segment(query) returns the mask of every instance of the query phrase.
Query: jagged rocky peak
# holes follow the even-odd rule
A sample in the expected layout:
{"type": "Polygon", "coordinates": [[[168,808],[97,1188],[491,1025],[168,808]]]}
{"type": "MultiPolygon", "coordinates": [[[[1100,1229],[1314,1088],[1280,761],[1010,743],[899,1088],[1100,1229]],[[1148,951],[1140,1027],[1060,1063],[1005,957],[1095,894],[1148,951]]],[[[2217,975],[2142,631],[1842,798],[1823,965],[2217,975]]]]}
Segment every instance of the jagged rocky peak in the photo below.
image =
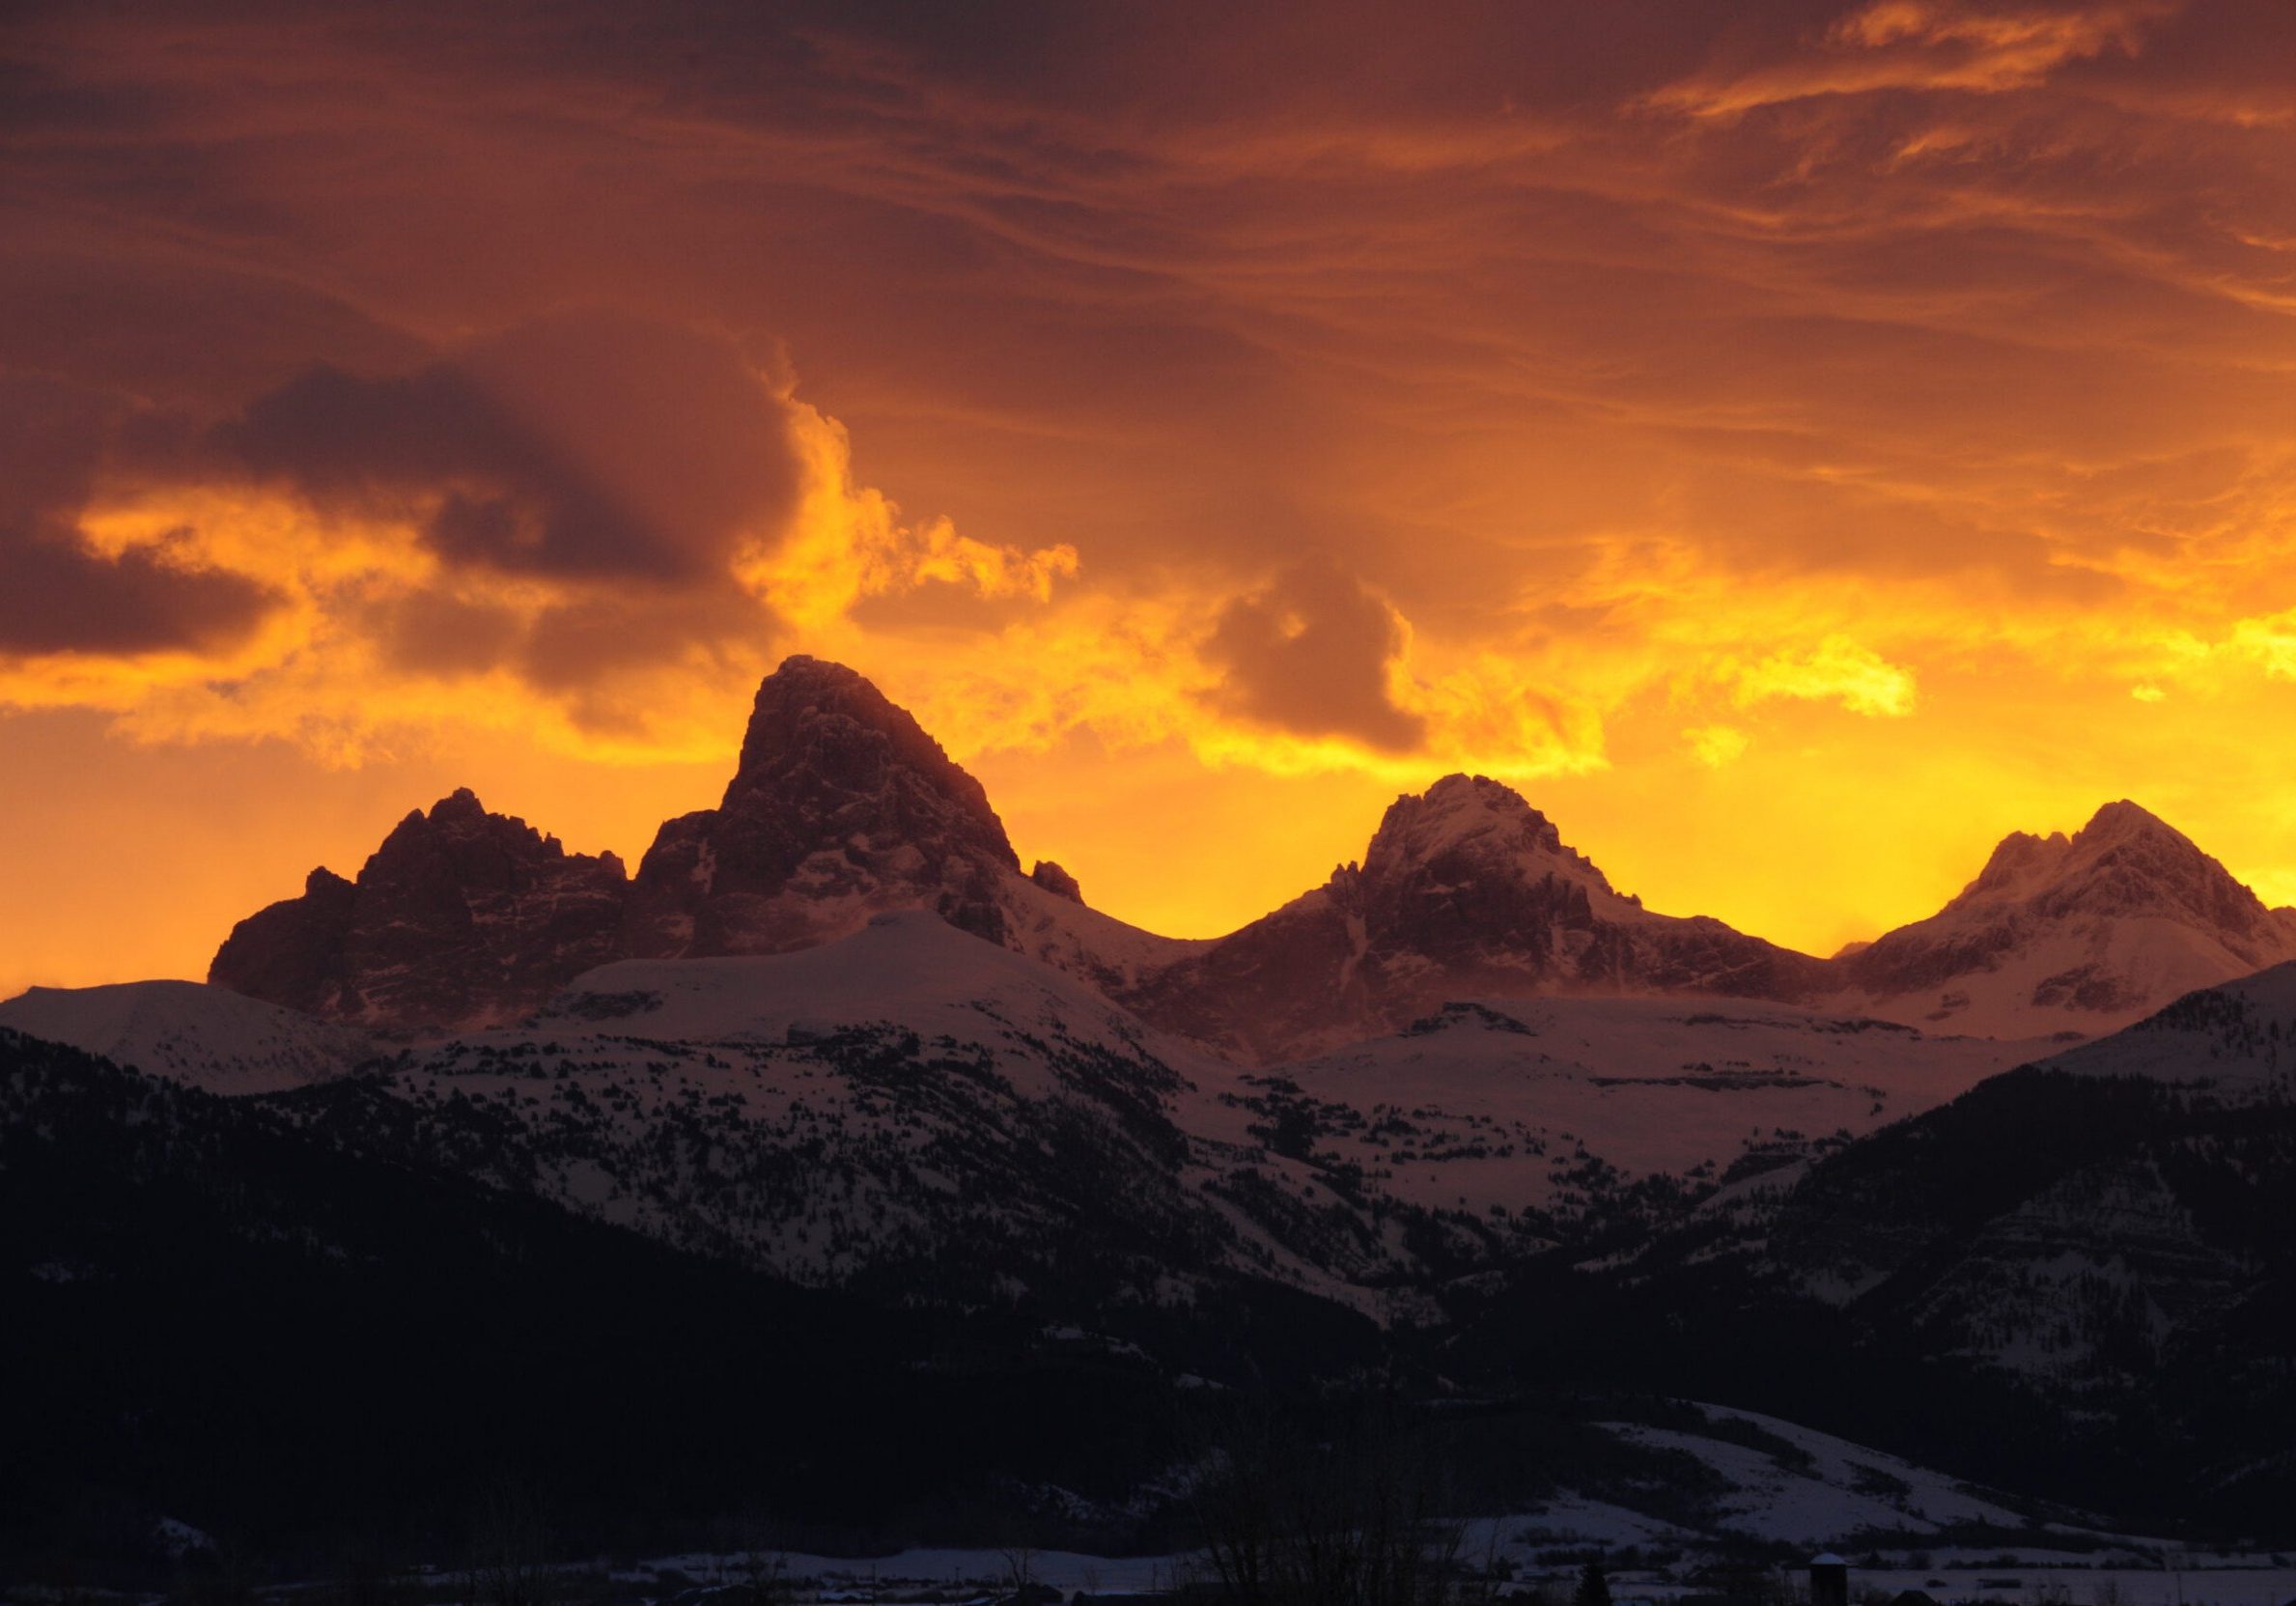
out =
{"type": "Polygon", "coordinates": [[[777,806],[801,808],[814,820],[860,809],[876,829],[918,828],[953,836],[1019,871],[1019,860],[981,783],[955,763],[908,712],[891,702],[867,679],[846,666],[801,655],[789,658],[760,684],[733,779],[720,807],[732,810],[753,797],[777,806]]]}
{"type": "Polygon", "coordinates": [[[983,789],[907,714],[853,669],[801,655],[785,661],[759,688],[736,771],[719,806],[667,821],[639,867],[625,934],[625,947],[639,957],[787,951],[841,937],[886,908],[931,907],[954,924],[998,942],[1005,939],[1002,879],[1021,875],[1018,858],[983,789]]]}
{"type": "Polygon", "coordinates": [[[2060,869],[2071,840],[2062,831],[2045,836],[2014,831],[1997,845],[1978,876],[1953,901],[1964,906],[1982,901],[2016,901],[2048,883],[2060,869]]]}
{"type": "Polygon", "coordinates": [[[434,803],[426,817],[435,823],[472,827],[481,827],[490,815],[473,790],[467,787],[459,787],[447,797],[434,803]]]}
{"type": "Polygon", "coordinates": [[[559,838],[530,826],[522,818],[490,813],[472,790],[464,786],[434,803],[429,810],[411,810],[389,834],[369,862],[370,871],[378,861],[390,868],[419,855],[435,854],[449,858],[458,879],[467,884],[493,884],[509,888],[540,867],[568,861],[619,880],[628,876],[623,860],[609,850],[594,857],[569,856],[559,838]]]}
{"type": "Polygon", "coordinates": [[[313,867],[305,879],[305,896],[317,900],[334,900],[349,897],[356,885],[323,865],[313,867]]]}
{"type": "Polygon", "coordinates": [[[401,820],[350,882],[322,867],[310,873],[301,896],[272,905],[238,924],[210,962],[210,982],[284,1006],[390,1031],[488,1024],[518,1018],[541,1003],[570,976],[614,957],[629,878],[615,855],[578,856],[518,818],[490,813],[472,791],[462,789],[401,820]]]}
{"type": "Polygon", "coordinates": [[[580,856],[518,819],[493,814],[466,788],[402,818],[351,882],[318,869],[301,894],[242,920],[215,956],[212,980],[259,999],[389,1032],[489,1025],[528,1014],[581,971],[620,958],[783,952],[836,940],[886,910],[926,909],[963,929],[1087,975],[1131,975],[1152,960],[1161,942],[1086,912],[1075,879],[1047,861],[1026,876],[984,790],[911,718],[853,669],[805,656],[791,658],[762,682],[721,804],[664,822],[633,879],[615,855],[580,856]]]}
{"type": "Polygon", "coordinates": [[[342,1018],[345,1000],[344,947],[357,903],[355,884],[320,865],[308,874],[301,896],[276,902],[237,923],[211,960],[208,982],[252,998],[311,1014],[342,1018]]]}
{"type": "Polygon", "coordinates": [[[1360,872],[1368,881],[1387,881],[1446,863],[1489,873],[1536,879],[1551,875],[1612,897],[1619,896],[1596,864],[1562,842],[1556,827],[1511,787],[1486,776],[1454,774],[1439,780],[1423,794],[1402,796],[1387,809],[1368,848],[1360,872]]]}
{"type": "Polygon", "coordinates": [[[1655,915],[1617,891],[1589,859],[1565,845],[1553,823],[1509,787],[1489,777],[1454,775],[1389,806],[1359,867],[1343,864],[1323,887],[1182,960],[1149,982],[1133,1001],[1153,1021],[1245,1057],[1272,1062],[1403,1027],[1459,1000],[1536,996],[1698,994],[1792,1000],[1809,996],[1822,982],[1824,963],[1734,931],[1717,919],[1655,915]]]}

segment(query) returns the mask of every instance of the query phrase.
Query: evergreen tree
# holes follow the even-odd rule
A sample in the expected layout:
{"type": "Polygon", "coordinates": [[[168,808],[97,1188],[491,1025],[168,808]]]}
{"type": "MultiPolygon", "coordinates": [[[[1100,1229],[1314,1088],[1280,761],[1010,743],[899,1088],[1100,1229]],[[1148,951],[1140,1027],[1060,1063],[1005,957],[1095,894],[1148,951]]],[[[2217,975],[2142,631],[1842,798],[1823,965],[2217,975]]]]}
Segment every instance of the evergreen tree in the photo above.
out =
{"type": "Polygon", "coordinates": [[[1582,1569],[1574,1596],[1573,1606],[1611,1606],[1611,1593],[1608,1579],[1600,1559],[1588,1561],[1582,1569]]]}

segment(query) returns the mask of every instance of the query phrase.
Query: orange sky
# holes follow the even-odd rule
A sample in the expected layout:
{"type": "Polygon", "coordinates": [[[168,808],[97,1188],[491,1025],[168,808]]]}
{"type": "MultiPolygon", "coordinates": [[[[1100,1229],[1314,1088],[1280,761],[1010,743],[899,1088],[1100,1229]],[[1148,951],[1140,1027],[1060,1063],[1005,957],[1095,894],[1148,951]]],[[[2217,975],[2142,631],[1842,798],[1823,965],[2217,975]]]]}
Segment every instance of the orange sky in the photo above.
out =
{"type": "Polygon", "coordinates": [[[790,650],[848,661],[910,708],[987,783],[1023,856],[1059,859],[1100,908],[1178,934],[1225,930],[1357,858],[1386,801],[1457,768],[1516,783],[1627,890],[1820,952],[1934,909],[2007,830],[2070,828],[2120,795],[2163,813],[2277,902],[2296,892],[2296,10],[2275,0],[1809,4],[1366,6],[14,7],[0,40],[0,988],[199,972],[227,926],[324,862],[349,874],[397,816],[462,783],[580,847],[639,855],[660,817],[715,801],[757,677],[790,650]]]}

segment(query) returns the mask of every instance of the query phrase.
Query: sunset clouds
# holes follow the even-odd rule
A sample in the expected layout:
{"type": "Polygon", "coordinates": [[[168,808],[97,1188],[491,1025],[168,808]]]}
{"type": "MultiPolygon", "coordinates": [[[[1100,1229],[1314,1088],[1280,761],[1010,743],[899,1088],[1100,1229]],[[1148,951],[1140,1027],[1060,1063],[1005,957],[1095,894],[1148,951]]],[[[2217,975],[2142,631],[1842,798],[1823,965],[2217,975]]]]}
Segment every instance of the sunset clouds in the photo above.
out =
{"type": "MultiPolygon", "coordinates": [[[[1650,901],[1818,946],[1918,913],[1967,876],[1996,829],[2078,823],[2103,798],[2137,795],[2282,898],[2296,892],[2295,759],[2259,745],[2296,690],[2296,14],[2267,2],[1616,4],[1070,7],[31,8],[0,47],[0,704],[109,732],[77,784],[100,786],[183,743],[288,743],[323,777],[483,741],[621,775],[720,755],[759,673],[789,650],[845,658],[916,710],[1024,826],[1079,795],[1105,800],[1082,840],[1042,842],[1120,915],[1209,931],[1358,849],[1381,798],[1462,767],[1508,777],[1650,901]],[[1185,794],[1256,869],[1127,867],[1139,829],[1185,794]],[[1780,831],[1821,860],[1824,894],[1779,890],[1762,857],[1780,831]]],[[[622,811],[524,809],[630,854],[622,811]]]]}

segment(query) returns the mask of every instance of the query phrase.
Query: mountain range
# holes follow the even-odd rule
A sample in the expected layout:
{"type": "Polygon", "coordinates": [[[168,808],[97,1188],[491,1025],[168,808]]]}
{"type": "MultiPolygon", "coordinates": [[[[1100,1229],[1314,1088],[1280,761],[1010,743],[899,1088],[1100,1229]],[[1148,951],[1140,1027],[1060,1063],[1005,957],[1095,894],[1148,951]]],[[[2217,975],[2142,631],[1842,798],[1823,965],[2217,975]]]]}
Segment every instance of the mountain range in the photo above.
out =
{"type": "Polygon", "coordinates": [[[613,855],[576,856],[521,821],[489,813],[467,790],[405,817],[351,880],[317,868],[301,893],[240,921],[213,957],[212,985],[394,1036],[434,1035],[522,1019],[576,975],[609,960],[792,952],[850,934],[878,912],[910,908],[1078,976],[1148,1021],[1238,1060],[1274,1064],[1398,1028],[1444,1000],[1470,997],[1705,997],[1766,1000],[2002,1039],[2113,1031],[2186,992],[2296,957],[2296,910],[2270,909],[2187,838],[2133,803],[2110,803],[2074,835],[2010,835],[1966,889],[1936,915],[1829,960],[1791,951],[1709,917],[1662,916],[1623,893],[1516,792],[1492,778],[1453,775],[1389,807],[1360,861],[1239,931],[1207,943],[1161,938],[1088,908],[1074,878],[1048,861],[1026,873],[984,790],[910,717],[849,668],[799,656],[761,684],[733,776],[718,806],[664,822],[632,877],[613,855]]]}
{"type": "MultiPolygon", "coordinates": [[[[666,822],[633,875],[458,793],[402,820],[353,879],[314,870],[302,893],[243,919],[218,949],[210,980],[34,990],[0,1006],[0,1274],[37,1296],[8,1375],[70,1385],[0,1387],[32,1466],[75,1468],[123,1508],[225,1522],[294,1509],[317,1524],[395,1498],[370,1468],[339,1484],[280,1475],[342,1450],[267,1391],[277,1375],[323,1395],[338,1366],[389,1465],[502,1463],[626,1509],[661,1492],[645,1461],[591,1476],[559,1420],[567,1399],[642,1457],[693,1455],[690,1480],[853,1515],[871,1502],[865,1456],[839,1448],[760,1474],[754,1442],[785,1397],[806,1434],[890,1436],[941,1447],[906,1493],[947,1520],[993,1462],[999,1512],[1144,1540],[1175,1508],[1200,1407],[1275,1393],[1311,1411],[1370,1391],[1434,1401],[1489,1498],[1636,1502],[1673,1528],[1713,1501],[1713,1432],[1791,1474],[1806,1429],[2117,1517],[2276,1536],[2296,1501],[2296,1462],[2273,1435],[2296,1401],[2285,1220],[2296,1197],[2296,916],[2268,909],[2187,839],[2133,803],[2111,803],[2072,836],[2013,836],[1940,914],[1829,960],[1641,907],[1505,785],[1457,775],[1390,806],[1359,863],[1224,939],[1171,941],[1093,911],[1058,865],[1024,870],[984,791],[907,716],[848,668],[796,658],[766,680],[721,804],[666,822]],[[723,1423],[689,1440],[615,1395],[618,1367],[652,1373],[673,1356],[680,1412],[733,1399],[723,1423]],[[213,1474],[204,1455],[237,1411],[255,1423],[248,1464],[213,1474]],[[1652,1398],[1711,1400],[1804,1427],[1737,1427],[1652,1398]],[[495,1408],[469,1376],[536,1367],[495,1408]],[[586,1298],[614,1311],[601,1335],[566,1336],[586,1298]]],[[[1939,1513],[2009,1510],[1992,1494],[1915,1502],[1869,1479],[1806,1534],[1871,1547],[2006,1542],[1939,1513]]],[[[30,1482],[13,1495],[34,1529],[67,1510],[30,1482]]],[[[2106,1542],[2055,1510],[2050,1544],[2106,1542]]]]}

